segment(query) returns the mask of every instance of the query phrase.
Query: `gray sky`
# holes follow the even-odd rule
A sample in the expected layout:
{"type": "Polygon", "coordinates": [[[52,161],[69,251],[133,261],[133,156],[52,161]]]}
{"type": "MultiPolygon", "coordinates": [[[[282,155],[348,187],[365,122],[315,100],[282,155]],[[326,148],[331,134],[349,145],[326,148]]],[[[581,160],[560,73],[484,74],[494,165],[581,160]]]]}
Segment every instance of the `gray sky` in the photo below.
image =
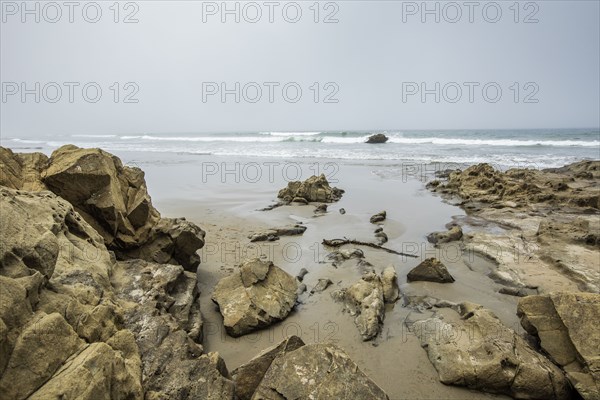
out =
{"type": "Polygon", "coordinates": [[[463,2],[427,2],[429,9],[439,8],[439,23],[435,14],[422,14],[421,2],[383,1],[320,1],[316,16],[314,2],[274,2],[271,8],[262,1],[251,4],[227,2],[229,8],[239,7],[240,23],[234,22],[235,15],[222,15],[221,2],[182,1],[178,2],[145,1],[121,2],[117,16],[111,2],[97,2],[103,14],[95,24],[96,6],[82,1],[72,10],[74,23],[69,22],[69,8],[58,2],[62,15],[56,23],[58,9],[43,2],[28,2],[29,8],[39,7],[39,24],[35,14],[24,14],[20,2],[2,2],[1,59],[2,102],[0,106],[2,136],[25,136],[70,133],[171,133],[225,131],[509,128],[564,127],[596,127],[600,125],[599,1],[556,1],[518,2],[518,16],[513,1],[473,2],[471,8],[463,2]],[[221,91],[221,82],[235,93],[235,82],[240,82],[239,104],[232,92],[222,100],[219,92],[210,96],[209,89],[221,91]],[[100,99],[93,104],[96,86],[103,90],[100,99]],[[39,82],[39,103],[35,103],[35,82],[39,82]],[[298,101],[292,102],[298,87],[303,91],[298,101]],[[298,7],[302,13],[297,23],[287,22],[295,19],[298,7]],[[256,86],[262,90],[262,97],[256,103],[256,86]],[[139,101],[135,103],[124,102],[127,94],[139,101]],[[251,23],[259,8],[262,14],[256,23],[251,23]],[[138,23],[123,23],[128,14],[138,23]],[[421,89],[430,89],[422,102],[421,89]],[[73,91],[73,103],[69,101],[69,84],[73,91]],[[269,102],[269,88],[273,88],[273,102],[269,102]],[[23,88],[33,90],[22,99],[23,88]],[[499,87],[503,97],[494,102],[499,87]],[[327,95],[338,103],[324,102],[327,95]],[[338,23],[323,23],[327,17],[338,23]],[[82,93],[87,83],[87,101],[82,93]],[[268,22],[271,9],[274,23],[268,22]],[[287,99],[282,90],[287,83],[287,99]]]}

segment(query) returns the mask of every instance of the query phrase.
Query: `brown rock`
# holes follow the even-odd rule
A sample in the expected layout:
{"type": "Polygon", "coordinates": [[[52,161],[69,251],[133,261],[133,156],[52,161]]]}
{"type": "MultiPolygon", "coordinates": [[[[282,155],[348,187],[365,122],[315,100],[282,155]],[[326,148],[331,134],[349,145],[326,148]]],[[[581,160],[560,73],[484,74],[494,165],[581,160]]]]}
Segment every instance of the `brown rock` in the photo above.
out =
{"type": "Polygon", "coordinates": [[[451,283],[455,281],[448,271],[444,264],[435,258],[428,258],[422,262],[416,267],[411,270],[407,275],[407,282],[420,281],[428,281],[442,283],[451,283]]]}

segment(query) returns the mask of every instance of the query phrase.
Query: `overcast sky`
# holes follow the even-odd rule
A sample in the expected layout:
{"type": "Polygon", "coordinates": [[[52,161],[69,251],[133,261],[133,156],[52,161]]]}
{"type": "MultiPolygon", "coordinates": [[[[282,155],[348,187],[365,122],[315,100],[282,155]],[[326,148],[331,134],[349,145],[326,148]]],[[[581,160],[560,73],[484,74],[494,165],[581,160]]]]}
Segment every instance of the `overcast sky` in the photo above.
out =
{"type": "Polygon", "coordinates": [[[1,38],[1,134],[6,137],[76,133],[96,134],[308,130],[433,129],[573,127],[596,127],[600,125],[599,1],[557,1],[515,2],[427,2],[430,13],[423,13],[421,2],[382,1],[290,2],[228,2],[227,7],[240,13],[224,14],[221,2],[182,1],[176,2],[145,1],[121,2],[117,11],[112,2],[79,2],[73,9],[59,3],[27,2],[32,14],[23,11],[21,2],[2,2],[1,38]],[[221,90],[229,90],[223,100],[221,90]]]}

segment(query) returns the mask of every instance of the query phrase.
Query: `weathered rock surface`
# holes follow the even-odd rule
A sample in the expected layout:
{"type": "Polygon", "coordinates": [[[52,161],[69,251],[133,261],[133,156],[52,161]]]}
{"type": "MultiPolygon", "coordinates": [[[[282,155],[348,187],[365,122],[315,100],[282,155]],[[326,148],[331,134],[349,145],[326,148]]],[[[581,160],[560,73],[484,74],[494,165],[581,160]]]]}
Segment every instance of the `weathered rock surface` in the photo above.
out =
{"type": "Polygon", "coordinates": [[[318,202],[329,203],[338,201],[342,197],[344,190],[333,187],[330,186],[324,174],[319,175],[321,176],[312,176],[303,182],[299,181],[288,182],[288,186],[285,188],[280,190],[277,197],[286,201],[291,201],[298,198],[304,199],[308,202],[318,202]]]}
{"type": "Polygon", "coordinates": [[[493,393],[502,393],[518,399],[572,399],[572,389],[567,379],[559,368],[532,348],[518,335],[512,330],[504,326],[496,316],[490,311],[469,303],[461,303],[460,308],[460,319],[455,312],[448,310],[456,318],[432,318],[414,323],[412,329],[419,338],[431,362],[438,372],[440,381],[445,384],[462,386],[493,393]]]}
{"type": "Polygon", "coordinates": [[[378,134],[374,134],[369,137],[366,142],[366,143],[373,144],[378,144],[385,143],[389,140],[387,136],[385,134],[379,133],[378,134]]]}
{"type": "Polygon", "coordinates": [[[463,234],[462,229],[459,225],[455,225],[448,230],[439,232],[434,232],[428,235],[427,238],[430,243],[438,244],[446,243],[462,239],[463,234]]]}
{"type": "Polygon", "coordinates": [[[440,283],[451,283],[455,281],[448,271],[444,264],[435,258],[428,258],[410,271],[407,275],[407,282],[420,281],[428,281],[440,283]]]}
{"type": "Polygon", "coordinates": [[[296,279],[269,261],[262,261],[258,259],[251,259],[245,261],[234,274],[219,281],[214,290],[212,297],[213,301],[217,304],[224,319],[225,328],[229,335],[236,337],[267,326],[286,317],[294,306],[297,299],[297,293],[298,285],[296,279]]]}
{"type": "Polygon", "coordinates": [[[363,340],[370,340],[377,336],[381,330],[385,315],[385,310],[383,285],[380,277],[374,273],[370,272],[365,274],[360,281],[346,289],[339,290],[332,293],[334,299],[344,302],[346,308],[351,315],[355,316],[354,321],[363,340]]]}
{"type": "Polygon", "coordinates": [[[517,313],[521,319],[521,324],[527,332],[536,337],[543,351],[547,353],[552,360],[564,369],[570,381],[584,399],[600,399],[600,332],[597,325],[600,320],[600,295],[587,293],[553,293],[548,295],[528,296],[520,300],[517,313]]]}
{"type": "Polygon", "coordinates": [[[306,231],[307,227],[303,225],[297,224],[291,227],[276,228],[270,229],[252,234],[248,236],[251,242],[264,241],[271,241],[278,240],[280,236],[291,236],[302,235],[306,231]]]}
{"type": "Polygon", "coordinates": [[[386,215],[387,215],[386,211],[382,211],[370,217],[370,222],[372,223],[376,223],[384,221],[386,219],[386,215]]]}
{"type": "Polygon", "coordinates": [[[332,344],[310,344],[288,352],[282,352],[273,360],[253,396],[252,400],[311,399],[330,400],[347,399],[367,400],[389,399],[385,392],[364,374],[342,349],[332,344]]]}
{"type": "Polygon", "coordinates": [[[270,367],[274,359],[279,356],[295,350],[305,345],[303,341],[298,336],[292,336],[277,345],[262,352],[247,363],[234,370],[231,374],[236,384],[236,394],[240,400],[250,400],[263,378],[265,374],[270,367]]]}
{"type": "Polygon", "coordinates": [[[383,292],[384,301],[387,303],[393,303],[400,297],[400,292],[397,279],[397,275],[394,266],[390,265],[384,269],[381,275],[381,279],[383,292]]]}
{"type": "Polygon", "coordinates": [[[3,186],[14,189],[32,191],[48,190],[41,181],[40,172],[46,165],[48,161],[48,157],[41,153],[25,153],[21,154],[12,152],[11,150],[0,146],[0,186],[3,186]]]}

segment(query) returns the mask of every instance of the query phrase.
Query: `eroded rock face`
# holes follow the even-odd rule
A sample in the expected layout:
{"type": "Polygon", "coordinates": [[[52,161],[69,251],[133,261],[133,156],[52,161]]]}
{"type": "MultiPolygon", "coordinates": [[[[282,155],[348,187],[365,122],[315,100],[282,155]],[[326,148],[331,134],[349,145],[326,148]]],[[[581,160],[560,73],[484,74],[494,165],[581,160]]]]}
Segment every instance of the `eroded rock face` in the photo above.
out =
{"type": "Polygon", "coordinates": [[[555,363],[563,367],[570,381],[584,399],[600,399],[600,355],[598,350],[600,346],[600,332],[597,325],[600,320],[600,295],[588,293],[552,293],[554,294],[529,296],[520,300],[517,313],[521,319],[521,325],[532,335],[537,338],[541,347],[555,363]]]}
{"type": "Polygon", "coordinates": [[[214,290],[212,297],[213,301],[218,305],[223,316],[225,328],[229,335],[236,337],[267,326],[286,317],[294,306],[297,299],[297,292],[298,286],[295,278],[269,261],[262,261],[258,259],[251,259],[244,262],[234,274],[219,281],[214,290]]]}
{"type": "Polygon", "coordinates": [[[572,389],[567,379],[559,368],[532,348],[518,335],[512,330],[504,326],[496,316],[490,311],[469,303],[462,303],[460,307],[460,318],[449,319],[432,318],[414,323],[412,329],[419,338],[431,362],[438,372],[440,381],[445,384],[463,386],[487,392],[505,394],[518,399],[572,399],[572,389]]]}
{"type": "Polygon", "coordinates": [[[410,271],[407,275],[407,282],[420,281],[428,281],[440,283],[451,283],[455,281],[448,271],[444,264],[435,258],[428,258],[410,271]]]}
{"type": "Polygon", "coordinates": [[[252,400],[310,399],[331,400],[347,399],[368,400],[389,399],[384,391],[365,375],[340,347],[329,344],[309,344],[292,351],[281,351],[272,362],[253,395],[252,400]]]}
{"type": "Polygon", "coordinates": [[[4,186],[8,188],[31,191],[39,191],[47,189],[41,181],[40,172],[46,165],[48,161],[48,157],[41,153],[28,153],[18,154],[7,148],[0,147],[0,186],[4,186]]]}
{"type": "Polygon", "coordinates": [[[312,176],[303,182],[299,181],[288,182],[288,186],[285,188],[280,190],[277,197],[289,202],[298,201],[294,199],[303,199],[308,202],[316,202],[329,203],[338,201],[342,197],[344,190],[333,187],[330,186],[324,174],[319,175],[321,176],[312,176]]]}
{"type": "Polygon", "coordinates": [[[369,340],[374,338],[380,333],[383,323],[385,315],[384,292],[383,285],[380,277],[373,272],[369,272],[364,275],[361,280],[348,288],[337,291],[332,294],[333,298],[344,302],[346,307],[351,314],[355,316],[354,321],[363,340],[369,340]]]}

